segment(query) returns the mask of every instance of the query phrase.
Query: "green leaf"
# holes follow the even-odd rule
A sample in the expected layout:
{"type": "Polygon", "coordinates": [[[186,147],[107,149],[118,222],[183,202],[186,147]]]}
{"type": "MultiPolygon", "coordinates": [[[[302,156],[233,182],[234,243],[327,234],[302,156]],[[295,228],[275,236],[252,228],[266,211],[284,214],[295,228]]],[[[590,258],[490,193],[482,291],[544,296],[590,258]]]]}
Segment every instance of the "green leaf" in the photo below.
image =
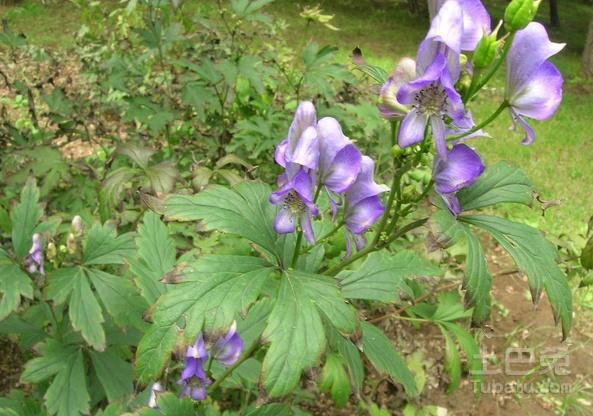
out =
{"type": "Polygon", "coordinates": [[[73,267],[69,268],[64,268],[58,269],[48,274],[48,284],[47,293],[48,297],[58,304],[62,304],[66,302],[72,292],[76,281],[80,279],[84,278],[84,269],[81,267],[73,267]]]}
{"type": "Polygon", "coordinates": [[[480,347],[472,335],[458,325],[450,322],[440,324],[455,336],[459,344],[467,359],[470,377],[474,385],[474,391],[481,392],[481,384],[483,380],[483,374],[482,359],[480,351],[480,347]]]}
{"type": "Polygon", "coordinates": [[[132,370],[131,364],[120,357],[112,351],[108,350],[101,353],[90,351],[91,359],[96,373],[109,401],[112,402],[122,397],[125,397],[131,394],[133,389],[132,370]]]}
{"type": "Polygon", "coordinates": [[[353,332],[357,321],[354,310],[344,302],[333,279],[295,271],[286,273],[282,277],[278,296],[263,336],[271,343],[263,364],[264,386],[271,397],[287,394],[297,385],[303,370],[314,365],[323,351],[325,343],[325,338],[321,313],[339,330],[345,332],[353,332]]]}
{"type": "Polygon", "coordinates": [[[165,392],[159,394],[157,398],[157,404],[159,407],[159,412],[165,416],[196,416],[196,411],[194,408],[193,402],[187,398],[179,398],[172,393],[165,392]]]}
{"type": "Polygon", "coordinates": [[[32,237],[35,228],[42,215],[42,211],[39,205],[39,191],[34,183],[28,182],[22,190],[20,201],[11,212],[12,230],[12,240],[14,252],[16,257],[19,262],[27,255],[32,245],[32,237]]]}
{"type": "Polygon", "coordinates": [[[323,368],[321,380],[319,384],[319,388],[321,392],[331,392],[332,399],[337,407],[343,407],[348,401],[351,391],[350,384],[348,380],[348,376],[343,366],[342,361],[338,355],[331,353],[327,355],[325,364],[323,368]]]}
{"type": "Polygon", "coordinates": [[[245,345],[251,345],[259,339],[267,324],[268,318],[272,310],[273,304],[269,297],[261,299],[251,307],[245,319],[240,319],[237,323],[237,331],[240,335],[245,345]]]}
{"type": "Polygon", "coordinates": [[[468,216],[462,217],[463,221],[485,230],[490,233],[513,258],[519,269],[528,276],[529,285],[531,290],[533,301],[537,303],[544,288],[553,309],[555,321],[562,321],[563,338],[567,337],[570,331],[572,316],[572,295],[566,277],[556,263],[557,252],[554,246],[544,238],[540,231],[526,225],[512,222],[502,218],[487,216],[468,216]]]}
{"type": "Polygon", "coordinates": [[[169,357],[172,350],[174,349],[177,337],[177,330],[175,326],[165,327],[160,327],[153,324],[141,340],[136,351],[135,372],[139,382],[146,384],[158,378],[164,367],[169,357]]]}
{"type": "Polygon", "coordinates": [[[520,169],[511,166],[505,162],[500,162],[488,168],[471,187],[461,190],[457,195],[461,204],[466,211],[485,207],[504,202],[517,203],[528,205],[532,202],[533,196],[533,190],[531,182],[527,177],[520,169]]]}
{"type": "Polygon", "coordinates": [[[406,284],[404,279],[414,276],[428,275],[432,276],[441,274],[440,270],[429,261],[424,259],[414,252],[405,250],[393,255],[387,256],[383,253],[371,253],[357,271],[342,271],[337,277],[340,281],[343,295],[347,298],[377,300],[385,302],[392,302],[398,300],[401,292],[414,296],[410,289],[406,284]]]}
{"type": "Polygon", "coordinates": [[[364,366],[358,348],[348,339],[344,337],[331,325],[325,325],[328,342],[332,349],[336,350],[344,360],[348,368],[353,385],[358,392],[362,389],[364,380],[364,366]]]}
{"type": "Polygon", "coordinates": [[[131,324],[140,329],[143,327],[142,315],[148,305],[138,294],[132,283],[127,279],[123,277],[118,277],[102,271],[88,268],[87,273],[103,304],[116,323],[123,326],[131,324]]]}
{"type": "Polygon", "coordinates": [[[44,343],[38,345],[40,356],[29,360],[25,365],[24,371],[21,377],[22,381],[26,383],[38,383],[58,373],[64,367],[64,363],[78,350],[75,345],[65,345],[49,337],[44,343]]]}
{"type": "Polygon", "coordinates": [[[593,235],[587,242],[585,246],[582,251],[580,258],[581,265],[586,269],[589,270],[593,270],[593,235]]]}
{"type": "Polygon", "coordinates": [[[160,194],[169,193],[174,189],[175,183],[179,173],[176,164],[172,161],[163,161],[144,170],[146,176],[150,183],[151,188],[155,193],[160,194]]]}
{"type": "Polygon", "coordinates": [[[450,381],[447,390],[447,394],[452,394],[459,386],[461,379],[461,363],[458,350],[449,332],[442,326],[438,325],[445,339],[445,372],[449,375],[450,381]]]}
{"type": "Polygon", "coordinates": [[[84,242],[83,253],[83,258],[86,265],[101,264],[123,264],[123,257],[132,257],[135,253],[135,246],[132,232],[118,236],[115,230],[106,224],[104,225],[95,224],[89,231],[87,237],[84,242]]]}
{"type": "Polygon", "coordinates": [[[277,236],[272,226],[276,210],[268,201],[271,190],[267,185],[255,182],[245,182],[240,184],[233,190],[217,185],[208,186],[205,190],[195,195],[174,195],[167,198],[164,203],[164,213],[169,219],[181,221],[191,221],[202,220],[207,230],[218,230],[239,235],[257,244],[271,253],[274,253],[277,236]]]}
{"type": "Polygon", "coordinates": [[[166,226],[160,219],[158,215],[152,212],[148,212],[144,215],[142,224],[138,228],[138,236],[136,239],[139,259],[127,259],[131,267],[131,272],[136,276],[135,280],[143,296],[149,304],[153,304],[158,298],[162,294],[166,292],[166,286],[160,282],[161,278],[173,269],[176,259],[175,247],[173,241],[170,237],[166,226]]]}
{"type": "Polygon", "coordinates": [[[248,307],[256,300],[273,269],[271,265],[264,260],[255,257],[239,256],[210,255],[202,257],[182,271],[182,282],[174,286],[158,301],[152,316],[156,325],[166,327],[178,324],[185,329],[185,341],[192,342],[204,326],[207,331],[222,329],[227,329],[236,318],[237,313],[247,311],[248,307]]]}
{"type": "Polygon", "coordinates": [[[25,297],[29,299],[33,299],[33,286],[30,278],[18,265],[12,262],[5,251],[0,248],[0,293],[2,293],[2,298],[0,301],[0,322],[12,312],[19,308],[21,300],[21,296],[25,297]]]}
{"type": "Polygon", "coordinates": [[[67,361],[62,362],[62,367],[47,390],[44,397],[46,402],[47,411],[51,414],[56,414],[59,416],[76,416],[80,414],[88,414],[90,411],[90,397],[87,389],[83,356],[81,351],[78,350],[70,356],[67,361]]]}
{"type": "Polygon", "coordinates": [[[251,410],[247,410],[245,416],[293,416],[294,414],[291,410],[290,406],[286,404],[280,403],[272,403],[259,407],[255,408],[251,410]]]}
{"type": "Polygon", "coordinates": [[[90,287],[86,274],[83,273],[74,279],[69,305],[69,314],[73,328],[77,331],[79,331],[88,344],[92,346],[97,350],[102,351],[105,347],[105,334],[102,325],[104,321],[100,306],[95,297],[90,287]]]}
{"type": "Polygon", "coordinates": [[[492,277],[488,270],[484,252],[479,240],[468,228],[463,226],[467,243],[467,259],[464,277],[463,287],[466,291],[465,298],[465,303],[466,307],[473,307],[472,322],[476,325],[482,325],[487,321],[490,314],[491,300],[490,292],[492,287],[492,277]]]}
{"type": "Polygon", "coordinates": [[[390,341],[381,330],[371,324],[361,321],[363,352],[376,369],[381,373],[389,375],[394,381],[403,385],[407,394],[411,396],[417,396],[418,394],[413,376],[407,367],[405,362],[397,352],[390,341]]]}

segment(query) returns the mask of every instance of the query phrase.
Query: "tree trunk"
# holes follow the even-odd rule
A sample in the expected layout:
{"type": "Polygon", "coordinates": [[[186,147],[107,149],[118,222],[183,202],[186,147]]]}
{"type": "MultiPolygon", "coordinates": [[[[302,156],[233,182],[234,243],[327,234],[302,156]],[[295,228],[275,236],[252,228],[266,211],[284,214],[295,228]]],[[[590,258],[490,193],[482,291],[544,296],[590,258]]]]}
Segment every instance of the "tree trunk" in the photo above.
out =
{"type": "Polygon", "coordinates": [[[591,19],[589,26],[588,33],[582,60],[582,66],[583,74],[587,77],[593,78],[593,19],[591,19]]]}
{"type": "Polygon", "coordinates": [[[550,23],[552,27],[559,27],[560,23],[558,11],[558,0],[550,0],[550,4],[549,8],[550,14],[550,23]]]}

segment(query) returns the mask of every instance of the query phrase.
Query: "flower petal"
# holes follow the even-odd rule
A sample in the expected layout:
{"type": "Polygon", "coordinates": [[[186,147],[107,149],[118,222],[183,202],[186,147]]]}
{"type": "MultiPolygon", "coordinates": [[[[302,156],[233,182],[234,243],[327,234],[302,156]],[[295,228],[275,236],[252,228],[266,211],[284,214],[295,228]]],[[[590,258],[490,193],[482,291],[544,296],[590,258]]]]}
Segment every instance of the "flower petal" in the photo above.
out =
{"type": "Polygon", "coordinates": [[[369,197],[378,195],[388,190],[387,187],[379,185],[374,181],[374,162],[369,156],[362,156],[361,165],[361,170],[354,184],[350,187],[346,193],[346,203],[349,207],[353,207],[360,201],[369,197]]]}
{"type": "Polygon", "coordinates": [[[424,134],[428,119],[428,115],[421,113],[414,109],[407,114],[401,124],[398,136],[398,143],[400,147],[405,148],[416,144],[420,142],[424,139],[424,134]]]}
{"type": "Polygon", "coordinates": [[[491,19],[486,9],[480,0],[458,0],[459,3],[463,12],[463,33],[461,43],[461,49],[467,51],[473,51],[477,44],[484,34],[490,34],[491,30],[491,19]]]}
{"type": "Polygon", "coordinates": [[[354,145],[350,144],[340,150],[335,156],[330,168],[321,180],[322,183],[326,185],[329,190],[338,193],[344,192],[353,184],[360,172],[362,156],[358,149],[354,145]]]}
{"type": "Polygon", "coordinates": [[[287,161],[299,165],[312,169],[316,169],[317,167],[319,156],[319,144],[315,127],[310,127],[306,128],[296,143],[290,154],[287,154],[287,161]]]}
{"type": "Polygon", "coordinates": [[[296,230],[295,220],[289,208],[282,207],[279,211],[275,219],[274,224],[274,230],[279,234],[283,234],[292,233],[296,230]]]}
{"type": "Polygon", "coordinates": [[[351,232],[355,234],[361,234],[370,228],[384,213],[384,208],[379,197],[377,196],[372,196],[362,200],[352,207],[348,207],[348,211],[345,220],[346,225],[351,232]]]}
{"type": "Polygon", "coordinates": [[[440,194],[447,207],[453,216],[457,217],[462,212],[462,208],[458,199],[455,193],[450,193],[448,194],[440,194]]]}
{"type": "Polygon", "coordinates": [[[301,220],[300,222],[302,230],[306,240],[310,245],[314,245],[315,243],[315,239],[314,232],[312,227],[311,214],[307,212],[301,214],[301,220]]]}
{"type": "Polygon", "coordinates": [[[544,26],[536,22],[532,22],[524,29],[516,33],[507,60],[507,97],[513,97],[517,91],[521,90],[525,84],[529,82],[534,75],[546,60],[559,52],[564,48],[565,44],[551,42],[544,26]]]}
{"type": "Polygon", "coordinates": [[[556,67],[551,62],[544,62],[530,78],[519,90],[515,91],[509,101],[516,113],[538,120],[544,120],[552,116],[559,106],[562,99],[562,90],[563,80],[562,76],[556,67]]]}
{"type": "Polygon", "coordinates": [[[277,164],[285,168],[286,166],[286,151],[288,147],[288,139],[284,139],[276,148],[274,157],[277,164]]]}
{"type": "Polygon", "coordinates": [[[443,120],[440,116],[433,116],[430,118],[432,130],[432,134],[434,139],[435,147],[437,151],[438,157],[445,159],[447,158],[448,148],[447,150],[446,135],[446,131],[445,124],[443,120]]]}
{"type": "Polygon", "coordinates": [[[229,366],[235,363],[241,355],[244,346],[243,341],[236,331],[236,322],[233,322],[229,331],[224,337],[219,338],[212,348],[212,357],[224,365],[229,366]]]}
{"type": "Polygon", "coordinates": [[[461,189],[472,185],[483,172],[485,168],[478,154],[472,149],[464,144],[458,144],[449,152],[446,160],[437,156],[433,171],[433,178],[435,182],[437,192],[444,194],[453,193],[461,189]]]}
{"type": "Polygon", "coordinates": [[[305,101],[300,103],[297,109],[293,120],[289,129],[287,140],[288,140],[289,144],[290,153],[293,153],[297,143],[304,131],[309,127],[316,125],[316,112],[313,103],[305,101]]]}

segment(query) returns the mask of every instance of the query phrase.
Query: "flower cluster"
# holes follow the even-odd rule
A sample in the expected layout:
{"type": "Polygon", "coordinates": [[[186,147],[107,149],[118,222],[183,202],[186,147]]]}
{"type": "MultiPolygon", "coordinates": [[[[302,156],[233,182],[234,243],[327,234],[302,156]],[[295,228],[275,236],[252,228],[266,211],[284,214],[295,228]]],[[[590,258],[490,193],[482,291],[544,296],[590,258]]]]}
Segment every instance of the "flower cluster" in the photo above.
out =
{"type": "Polygon", "coordinates": [[[328,197],[334,219],[336,218],[339,206],[344,206],[344,221],[348,236],[347,240],[349,249],[352,239],[359,250],[364,243],[363,233],[369,229],[383,213],[384,209],[379,196],[386,188],[377,184],[373,179],[374,163],[369,157],[362,155],[353,143],[345,136],[339,123],[335,118],[327,117],[317,120],[315,106],[310,102],[302,102],[298,107],[286,139],[281,142],[276,149],[275,160],[284,170],[277,180],[279,189],[270,195],[270,203],[280,206],[274,225],[275,231],[281,234],[293,233],[299,225],[309,244],[315,244],[315,237],[312,225],[312,218],[320,215],[316,200],[322,192],[328,197]]]}
{"type": "Polygon", "coordinates": [[[236,323],[233,323],[227,334],[217,339],[210,349],[210,355],[208,353],[203,334],[200,333],[194,344],[188,347],[186,351],[184,367],[180,378],[177,383],[182,386],[181,396],[186,396],[198,401],[206,399],[206,387],[212,383],[208,377],[204,368],[204,364],[209,360],[215,360],[224,366],[229,366],[234,364],[239,358],[243,349],[243,342],[236,330],[236,323]]]}
{"type": "MultiPolygon", "coordinates": [[[[486,135],[480,128],[475,126],[471,114],[467,109],[458,88],[462,74],[473,80],[472,85],[482,81],[476,71],[492,64],[498,48],[504,43],[505,39],[497,40],[499,26],[491,31],[490,17],[480,0],[429,0],[429,10],[431,17],[431,26],[425,39],[420,44],[415,62],[409,58],[402,59],[381,90],[379,98],[379,109],[382,116],[392,121],[401,121],[398,136],[398,145],[403,148],[418,144],[432,133],[436,150],[433,171],[437,191],[442,197],[452,214],[458,215],[462,210],[454,193],[470,185],[482,174],[484,167],[477,153],[467,146],[454,141],[451,149],[446,137],[453,134],[467,138],[486,135]],[[473,53],[473,58],[481,60],[475,66],[462,53],[473,53]]],[[[538,23],[530,23],[521,18],[511,26],[511,32],[506,37],[507,42],[513,42],[508,50],[505,100],[500,108],[510,108],[514,126],[517,121],[526,132],[522,144],[531,144],[535,137],[534,130],[525,122],[525,117],[541,120],[549,118],[557,109],[562,97],[562,78],[559,71],[547,60],[562,49],[564,45],[551,42],[543,26],[538,23]]],[[[514,0],[525,3],[525,7],[509,6],[512,11],[535,7],[532,0],[514,0]]],[[[470,99],[474,91],[470,90],[464,100],[470,99]]]]}

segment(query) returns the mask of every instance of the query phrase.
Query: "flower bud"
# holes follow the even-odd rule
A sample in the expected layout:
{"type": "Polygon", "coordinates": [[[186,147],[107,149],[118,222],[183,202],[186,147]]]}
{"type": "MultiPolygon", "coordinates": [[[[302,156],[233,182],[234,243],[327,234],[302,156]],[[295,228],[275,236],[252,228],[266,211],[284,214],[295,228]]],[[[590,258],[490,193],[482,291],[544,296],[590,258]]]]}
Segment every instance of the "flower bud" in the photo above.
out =
{"type": "Polygon", "coordinates": [[[66,245],[68,253],[73,254],[76,252],[77,248],[77,243],[75,235],[72,232],[68,234],[67,239],[66,245]]]}
{"type": "Polygon", "coordinates": [[[391,153],[394,158],[397,158],[404,154],[404,149],[402,149],[399,145],[395,144],[391,149],[391,153]]]}
{"type": "Polygon", "coordinates": [[[82,234],[83,229],[83,225],[82,218],[78,215],[76,215],[73,219],[71,223],[71,228],[74,235],[79,236],[82,234]]]}
{"type": "Polygon", "coordinates": [[[524,28],[532,21],[536,14],[538,7],[542,0],[533,1],[535,0],[512,0],[505,10],[504,18],[505,24],[505,29],[510,32],[515,32],[524,28]]]}
{"type": "Polygon", "coordinates": [[[478,43],[474,52],[472,62],[474,68],[479,69],[485,68],[491,65],[496,57],[496,55],[502,43],[502,40],[497,40],[497,34],[500,27],[501,28],[502,20],[490,35],[484,34],[478,43]]]}
{"type": "Polygon", "coordinates": [[[53,242],[49,242],[46,249],[46,256],[49,260],[53,260],[56,256],[57,254],[57,249],[54,243],[53,242]]]}

